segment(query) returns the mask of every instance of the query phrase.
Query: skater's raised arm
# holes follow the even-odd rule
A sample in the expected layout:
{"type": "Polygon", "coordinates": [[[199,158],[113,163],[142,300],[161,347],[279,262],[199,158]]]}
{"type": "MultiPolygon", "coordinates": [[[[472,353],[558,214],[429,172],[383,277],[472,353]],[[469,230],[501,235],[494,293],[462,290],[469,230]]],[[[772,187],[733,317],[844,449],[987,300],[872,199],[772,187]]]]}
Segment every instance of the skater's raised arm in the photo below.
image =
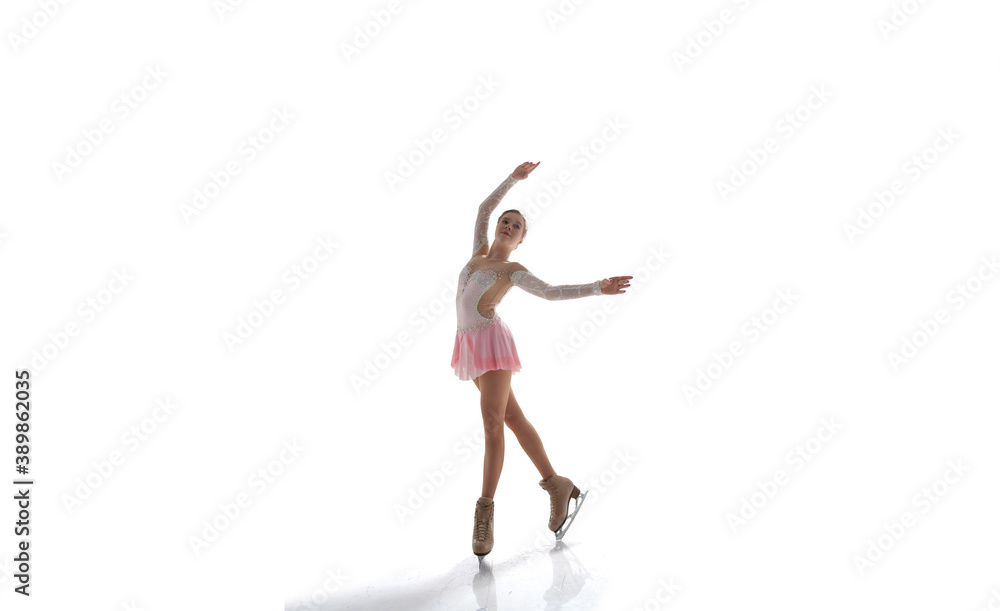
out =
{"type": "Polygon", "coordinates": [[[486,254],[478,252],[488,245],[488,227],[490,216],[509,189],[517,182],[526,178],[539,163],[524,162],[520,165],[480,204],[475,224],[473,254],[486,254]]]}

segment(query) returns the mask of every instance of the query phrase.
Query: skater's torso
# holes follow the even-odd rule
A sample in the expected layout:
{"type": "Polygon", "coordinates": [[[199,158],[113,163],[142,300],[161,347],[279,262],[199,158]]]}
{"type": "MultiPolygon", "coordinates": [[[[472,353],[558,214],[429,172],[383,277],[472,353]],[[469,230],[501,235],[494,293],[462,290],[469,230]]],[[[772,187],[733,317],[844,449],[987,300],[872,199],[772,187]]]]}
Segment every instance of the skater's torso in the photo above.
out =
{"type": "Polygon", "coordinates": [[[498,320],[495,309],[512,286],[511,273],[525,268],[516,262],[491,260],[484,255],[475,254],[462,269],[458,281],[458,326],[460,332],[481,328],[498,320]]]}

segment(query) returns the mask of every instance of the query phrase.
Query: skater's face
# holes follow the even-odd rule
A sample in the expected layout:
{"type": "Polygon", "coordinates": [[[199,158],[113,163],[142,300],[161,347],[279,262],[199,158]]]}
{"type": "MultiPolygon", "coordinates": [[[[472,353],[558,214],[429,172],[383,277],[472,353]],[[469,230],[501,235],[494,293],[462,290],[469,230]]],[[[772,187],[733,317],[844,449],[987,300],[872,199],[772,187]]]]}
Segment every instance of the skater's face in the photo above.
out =
{"type": "Polygon", "coordinates": [[[514,248],[522,241],[523,234],[524,220],[522,216],[516,213],[510,212],[501,216],[498,222],[497,226],[495,239],[508,243],[514,248]]]}

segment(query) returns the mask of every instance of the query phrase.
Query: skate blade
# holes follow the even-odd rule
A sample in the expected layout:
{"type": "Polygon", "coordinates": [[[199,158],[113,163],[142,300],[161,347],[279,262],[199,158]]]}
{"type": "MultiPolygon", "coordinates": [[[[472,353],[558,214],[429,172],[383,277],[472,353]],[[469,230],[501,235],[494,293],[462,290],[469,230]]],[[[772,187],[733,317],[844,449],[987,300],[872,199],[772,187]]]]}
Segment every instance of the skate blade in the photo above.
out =
{"type": "Polygon", "coordinates": [[[564,523],[555,533],[556,540],[561,540],[568,530],[580,509],[589,491],[586,491],[581,493],[576,499],[576,503],[572,514],[568,516],[564,523]]]}

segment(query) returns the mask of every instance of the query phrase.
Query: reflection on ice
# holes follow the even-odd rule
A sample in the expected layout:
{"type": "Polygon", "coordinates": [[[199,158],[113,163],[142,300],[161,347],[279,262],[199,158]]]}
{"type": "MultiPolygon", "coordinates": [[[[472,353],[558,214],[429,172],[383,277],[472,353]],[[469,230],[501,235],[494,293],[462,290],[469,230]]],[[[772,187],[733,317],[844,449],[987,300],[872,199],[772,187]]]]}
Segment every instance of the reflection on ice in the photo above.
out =
{"type": "Polygon", "coordinates": [[[450,610],[473,611],[505,609],[520,611],[527,609],[547,610],[593,609],[605,585],[600,567],[595,572],[593,562],[589,570],[581,559],[583,544],[552,541],[548,546],[529,549],[508,557],[496,556],[497,548],[480,564],[478,558],[470,553],[446,573],[434,575],[411,569],[390,582],[375,584],[356,584],[353,589],[337,590],[323,606],[287,604],[288,611],[324,610],[372,610],[387,611],[450,610]]]}
{"type": "MultiPolygon", "coordinates": [[[[591,576],[569,546],[562,541],[557,541],[547,553],[548,557],[551,562],[551,582],[541,595],[544,606],[540,604],[532,608],[549,610],[564,609],[568,603],[580,594],[586,581],[591,580],[591,576]]],[[[473,578],[473,589],[479,609],[491,610],[499,608],[496,600],[494,572],[489,560],[485,560],[481,569],[473,578]]],[[[509,574],[520,585],[522,579],[531,582],[531,577],[525,576],[513,577],[519,566],[528,566],[540,553],[538,549],[502,561],[496,568],[502,575],[509,574]]],[[[542,584],[546,576],[537,573],[533,575],[535,584],[542,584]]],[[[526,583],[521,589],[528,588],[526,583]]]]}

